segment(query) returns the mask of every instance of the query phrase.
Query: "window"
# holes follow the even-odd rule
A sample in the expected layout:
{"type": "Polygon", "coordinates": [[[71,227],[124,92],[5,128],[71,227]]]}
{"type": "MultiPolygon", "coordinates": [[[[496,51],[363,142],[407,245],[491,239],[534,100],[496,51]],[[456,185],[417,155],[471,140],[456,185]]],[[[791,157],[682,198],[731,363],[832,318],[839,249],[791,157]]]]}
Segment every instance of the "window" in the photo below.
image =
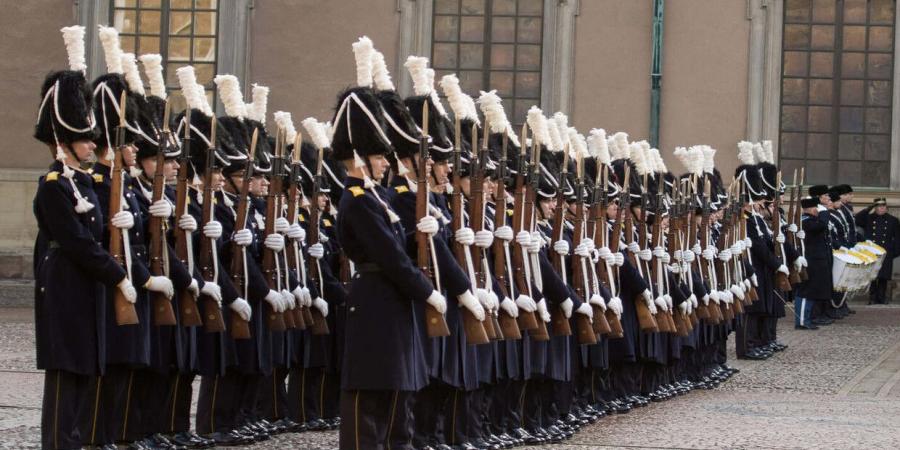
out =
{"type": "Polygon", "coordinates": [[[462,91],[477,97],[479,90],[496,89],[503,100],[504,107],[514,124],[520,124],[525,121],[527,110],[533,105],[539,105],[541,96],[541,68],[543,33],[543,0],[435,0],[434,7],[432,45],[432,64],[435,69],[437,79],[446,74],[456,73],[460,80],[462,91]]]}
{"type": "Polygon", "coordinates": [[[206,94],[211,104],[215,104],[215,90],[213,80],[217,68],[218,0],[113,0],[111,11],[111,23],[120,33],[121,46],[125,52],[132,52],[138,55],[148,53],[158,53],[162,56],[167,86],[173,111],[181,111],[185,105],[175,73],[176,69],[185,65],[194,65],[198,83],[206,86],[206,94]]]}
{"type": "Polygon", "coordinates": [[[890,185],[890,172],[895,0],[786,0],[784,11],[783,59],[780,134],[780,157],[785,173],[802,166],[806,167],[807,184],[825,184],[846,183],[859,186],[886,187],[890,185]]]}

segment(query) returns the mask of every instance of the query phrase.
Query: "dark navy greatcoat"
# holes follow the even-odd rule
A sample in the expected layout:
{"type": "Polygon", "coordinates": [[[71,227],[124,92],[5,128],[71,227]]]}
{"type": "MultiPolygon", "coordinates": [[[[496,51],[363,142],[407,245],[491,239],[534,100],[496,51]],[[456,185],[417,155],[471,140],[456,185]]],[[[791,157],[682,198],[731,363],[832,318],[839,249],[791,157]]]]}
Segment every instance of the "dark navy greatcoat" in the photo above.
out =
{"type": "Polygon", "coordinates": [[[375,188],[366,189],[362,179],[347,177],[340,202],[337,226],[337,235],[345,252],[358,269],[346,298],[347,315],[342,366],[341,387],[345,390],[394,390],[417,391],[428,383],[423,345],[418,329],[423,319],[416,316],[414,305],[424,303],[434,290],[430,282],[406,254],[406,238],[402,225],[391,221],[384,190],[376,198],[375,188]]]}
{"type": "Polygon", "coordinates": [[[808,263],[807,271],[808,279],[798,285],[795,289],[795,295],[812,300],[827,300],[832,298],[832,266],[833,254],[829,240],[827,220],[829,213],[824,211],[814,216],[803,213],[801,217],[801,225],[805,235],[804,243],[805,247],[805,257],[808,263]]]}
{"type": "Polygon", "coordinates": [[[856,214],[856,223],[864,229],[865,238],[872,241],[881,246],[886,250],[885,258],[881,268],[878,274],[878,278],[885,279],[891,279],[893,270],[893,260],[900,252],[900,221],[895,217],[887,213],[880,216],[871,212],[872,206],[856,214]]]}
{"type": "Polygon", "coordinates": [[[116,286],[126,275],[124,270],[101,246],[104,223],[91,175],[76,171],[72,180],[82,196],[95,207],[81,214],[75,211],[76,202],[72,185],[63,175],[62,163],[55,162],[48,173],[40,178],[33,209],[38,226],[38,236],[35,244],[34,261],[35,287],[35,327],[37,358],[37,368],[44,370],[61,370],[85,375],[102,374],[106,364],[106,286],[116,286]]]}

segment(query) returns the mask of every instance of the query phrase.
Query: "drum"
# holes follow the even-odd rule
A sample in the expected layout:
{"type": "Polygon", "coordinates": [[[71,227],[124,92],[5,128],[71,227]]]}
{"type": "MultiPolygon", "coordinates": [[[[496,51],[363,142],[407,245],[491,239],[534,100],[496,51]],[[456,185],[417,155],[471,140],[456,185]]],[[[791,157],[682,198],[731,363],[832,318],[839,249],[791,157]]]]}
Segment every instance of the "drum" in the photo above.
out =
{"type": "Polygon", "coordinates": [[[856,248],[874,256],[876,260],[871,269],[872,273],[870,277],[870,281],[875,278],[880,270],[886,256],[886,250],[881,246],[870,241],[865,241],[857,244],[856,248]]]}
{"type": "Polygon", "coordinates": [[[849,290],[855,289],[860,281],[859,278],[860,274],[859,270],[863,263],[862,259],[852,255],[848,252],[842,251],[833,251],[833,290],[840,292],[845,292],[849,290]]]}

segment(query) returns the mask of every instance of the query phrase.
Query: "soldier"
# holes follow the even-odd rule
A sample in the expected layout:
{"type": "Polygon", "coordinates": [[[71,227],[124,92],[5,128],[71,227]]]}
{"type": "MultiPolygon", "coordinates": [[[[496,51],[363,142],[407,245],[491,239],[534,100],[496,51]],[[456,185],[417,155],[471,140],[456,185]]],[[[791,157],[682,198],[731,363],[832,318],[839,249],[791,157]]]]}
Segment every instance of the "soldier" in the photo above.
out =
{"type": "Polygon", "coordinates": [[[869,304],[882,304],[889,303],[889,299],[885,295],[886,287],[892,276],[894,259],[900,252],[900,221],[888,212],[886,198],[876,198],[872,204],[855,215],[855,224],[863,229],[865,238],[874,242],[884,248],[886,252],[884,260],[877,276],[870,286],[870,295],[869,304]]]}
{"type": "Polygon", "coordinates": [[[830,301],[832,289],[832,254],[829,239],[826,208],[818,203],[818,199],[811,197],[805,197],[800,200],[803,211],[801,218],[806,250],[805,257],[808,262],[808,279],[800,284],[795,289],[795,328],[814,330],[819,328],[813,321],[812,312],[816,303],[830,301]]]}

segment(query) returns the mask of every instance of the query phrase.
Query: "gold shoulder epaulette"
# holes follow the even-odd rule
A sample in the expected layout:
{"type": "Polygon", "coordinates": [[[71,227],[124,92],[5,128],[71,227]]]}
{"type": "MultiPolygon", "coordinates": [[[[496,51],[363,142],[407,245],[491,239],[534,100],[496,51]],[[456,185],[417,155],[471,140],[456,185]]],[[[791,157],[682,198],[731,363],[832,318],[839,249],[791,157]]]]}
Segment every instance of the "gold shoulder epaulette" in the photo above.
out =
{"type": "Polygon", "coordinates": [[[364,195],[364,191],[362,187],[356,186],[352,186],[350,187],[349,188],[350,192],[352,193],[354,197],[358,197],[359,196],[364,195]]]}
{"type": "Polygon", "coordinates": [[[333,226],[332,225],[332,222],[328,219],[323,219],[322,221],[324,226],[329,227],[333,226]]]}
{"type": "Polygon", "coordinates": [[[93,174],[92,176],[95,182],[98,183],[102,183],[103,181],[103,175],[101,174],[93,174]]]}
{"type": "Polygon", "coordinates": [[[59,173],[58,171],[52,171],[48,173],[47,173],[45,177],[45,181],[55,181],[58,179],[59,173]]]}
{"type": "Polygon", "coordinates": [[[404,193],[409,191],[409,189],[408,187],[403,185],[398,185],[400,186],[396,186],[395,189],[397,193],[404,193]]]}

